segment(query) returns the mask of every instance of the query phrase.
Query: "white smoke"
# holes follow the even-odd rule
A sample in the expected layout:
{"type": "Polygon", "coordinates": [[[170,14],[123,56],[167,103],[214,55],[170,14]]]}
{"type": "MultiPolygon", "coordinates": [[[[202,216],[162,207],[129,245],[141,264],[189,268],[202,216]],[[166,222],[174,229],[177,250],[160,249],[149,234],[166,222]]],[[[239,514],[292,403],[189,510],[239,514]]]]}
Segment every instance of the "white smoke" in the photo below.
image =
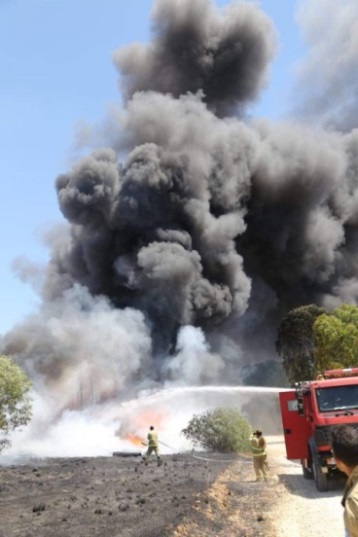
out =
{"type": "Polygon", "coordinates": [[[218,354],[210,353],[209,346],[201,329],[191,326],[185,326],[180,329],[177,339],[176,354],[164,363],[163,368],[167,377],[169,373],[176,384],[189,385],[199,385],[206,382],[215,380],[218,376],[219,371],[224,367],[224,362],[218,354]]]}

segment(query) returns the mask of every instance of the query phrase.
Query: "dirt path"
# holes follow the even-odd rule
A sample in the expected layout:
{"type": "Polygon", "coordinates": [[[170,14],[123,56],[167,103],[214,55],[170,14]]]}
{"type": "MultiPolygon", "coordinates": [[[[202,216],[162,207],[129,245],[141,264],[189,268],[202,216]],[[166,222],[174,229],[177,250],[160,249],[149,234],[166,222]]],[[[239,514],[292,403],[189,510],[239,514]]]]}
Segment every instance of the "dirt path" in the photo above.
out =
{"type": "Polygon", "coordinates": [[[330,484],[330,491],[323,493],[317,491],[313,480],[307,480],[303,478],[300,464],[286,460],[283,437],[272,437],[267,440],[271,461],[272,473],[277,476],[278,485],[275,491],[277,498],[276,508],[273,512],[274,523],[277,537],[287,537],[288,535],[298,537],[338,537],[344,535],[341,500],[344,480],[333,480],[330,484]]]}
{"type": "Polygon", "coordinates": [[[268,483],[255,483],[251,458],[241,458],[223,471],[205,494],[198,497],[196,514],[192,513],[177,526],[171,537],[235,537],[243,535],[247,537],[339,537],[344,535],[341,501],[343,481],[332,481],[330,492],[320,493],[316,490],[314,482],[303,478],[300,464],[286,460],[283,437],[268,437],[268,447],[271,475],[268,483]]]}

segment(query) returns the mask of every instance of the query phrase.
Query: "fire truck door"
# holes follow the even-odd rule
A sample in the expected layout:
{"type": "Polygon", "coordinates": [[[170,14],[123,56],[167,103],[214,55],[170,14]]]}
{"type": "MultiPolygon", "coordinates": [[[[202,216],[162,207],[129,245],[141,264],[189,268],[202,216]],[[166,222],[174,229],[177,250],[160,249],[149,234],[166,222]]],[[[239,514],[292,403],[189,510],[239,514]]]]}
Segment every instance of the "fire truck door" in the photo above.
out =
{"type": "Polygon", "coordinates": [[[298,403],[293,389],[292,391],[279,392],[279,397],[281,410],[281,414],[286,450],[287,459],[308,459],[308,448],[309,426],[305,417],[298,413],[298,403]]]}

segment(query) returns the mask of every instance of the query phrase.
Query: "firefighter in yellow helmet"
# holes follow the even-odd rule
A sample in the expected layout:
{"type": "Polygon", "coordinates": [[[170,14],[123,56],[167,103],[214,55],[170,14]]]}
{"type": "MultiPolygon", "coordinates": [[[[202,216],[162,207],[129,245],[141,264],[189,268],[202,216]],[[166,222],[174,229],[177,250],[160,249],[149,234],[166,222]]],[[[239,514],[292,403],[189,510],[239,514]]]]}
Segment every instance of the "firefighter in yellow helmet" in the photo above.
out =
{"type": "Polygon", "coordinates": [[[253,464],[256,476],[256,481],[259,481],[263,479],[267,482],[268,474],[267,454],[266,449],[266,442],[261,430],[256,430],[251,434],[250,439],[250,443],[253,456],[253,464]]]}
{"type": "Polygon", "coordinates": [[[146,465],[148,465],[150,455],[153,451],[155,454],[157,459],[158,465],[159,467],[162,463],[162,460],[159,454],[159,446],[158,435],[156,431],[154,430],[154,426],[150,426],[150,428],[147,436],[148,444],[148,448],[144,458],[145,464],[146,465]]]}

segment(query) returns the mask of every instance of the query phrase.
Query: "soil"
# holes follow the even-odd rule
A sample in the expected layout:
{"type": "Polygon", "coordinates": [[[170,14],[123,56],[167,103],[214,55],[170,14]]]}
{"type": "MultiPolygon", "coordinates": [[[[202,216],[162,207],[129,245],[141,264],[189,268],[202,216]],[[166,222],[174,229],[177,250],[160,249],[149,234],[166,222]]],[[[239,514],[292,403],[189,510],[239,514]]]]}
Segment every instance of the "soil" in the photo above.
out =
{"type": "Polygon", "coordinates": [[[24,465],[0,466],[0,537],[169,537],[274,537],[290,535],[297,537],[321,534],[324,503],[328,499],[327,510],[332,519],[322,535],[335,537],[343,532],[340,501],[341,485],[326,496],[316,492],[311,481],[304,480],[297,465],[287,462],[282,455],[282,442],[272,441],[268,443],[272,475],[267,483],[255,483],[251,457],[192,453],[163,456],[163,464],[158,467],[154,455],[146,467],[139,456],[121,457],[123,456],[32,460],[24,465]],[[292,508],[299,505],[298,514],[292,508]],[[321,518],[317,521],[317,508],[321,518]]]}

